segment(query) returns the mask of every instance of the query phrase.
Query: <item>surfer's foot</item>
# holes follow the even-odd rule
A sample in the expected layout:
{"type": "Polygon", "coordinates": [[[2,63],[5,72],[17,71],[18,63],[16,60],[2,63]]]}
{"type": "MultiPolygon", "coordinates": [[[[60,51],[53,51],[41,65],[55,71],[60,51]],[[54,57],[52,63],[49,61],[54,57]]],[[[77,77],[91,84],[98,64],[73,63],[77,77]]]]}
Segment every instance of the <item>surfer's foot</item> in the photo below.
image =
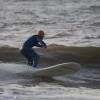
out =
{"type": "Polygon", "coordinates": [[[32,62],[28,62],[28,65],[31,66],[34,64],[32,62]]]}
{"type": "Polygon", "coordinates": [[[38,67],[37,66],[33,64],[33,63],[28,61],[28,65],[33,67],[34,68],[38,67]]]}
{"type": "Polygon", "coordinates": [[[32,65],[33,68],[36,68],[37,66],[32,65]]]}

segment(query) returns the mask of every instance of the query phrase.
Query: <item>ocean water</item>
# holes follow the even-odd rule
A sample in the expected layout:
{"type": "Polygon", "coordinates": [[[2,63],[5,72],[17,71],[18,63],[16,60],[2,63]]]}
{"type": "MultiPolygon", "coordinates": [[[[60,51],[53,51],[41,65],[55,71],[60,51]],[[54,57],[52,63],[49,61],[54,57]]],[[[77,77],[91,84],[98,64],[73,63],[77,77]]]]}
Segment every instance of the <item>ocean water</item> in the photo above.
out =
{"type": "Polygon", "coordinates": [[[37,100],[62,100],[60,99],[67,100],[65,99],[72,100],[93,100],[99,100],[100,98],[100,70],[98,70],[94,68],[82,68],[79,72],[69,75],[67,75],[56,77],[53,78],[57,81],[51,80],[47,80],[47,81],[43,79],[42,80],[38,78],[31,78],[31,74],[30,76],[25,75],[21,76],[18,74],[22,71],[27,70],[27,73],[29,73],[29,68],[27,68],[28,66],[24,64],[6,63],[1,63],[0,66],[0,100],[37,100]]]}
{"type": "Polygon", "coordinates": [[[68,46],[100,46],[100,1],[98,0],[0,0],[0,44],[3,45],[8,45],[15,46],[15,43],[19,48],[23,42],[28,37],[33,34],[37,33],[37,31],[41,29],[45,31],[46,35],[45,39],[48,44],[54,43],[57,44],[62,44],[68,46]]]}
{"type": "Polygon", "coordinates": [[[32,77],[32,73],[30,73],[30,72],[32,68],[33,67],[27,66],[26,61],[22,55],[20,53],[18,48],[10,47],[4,47],[0,48],[0,62],[1,60],[0,67],[0,100],[47,100],[62,100],[60,99],[67,100],[65,99],[70,100],[99,100],[100,98],[100,52],[100,48],[96,47],[69,47],[56,45],[52,45],[47,48],[50,50],[48,53],[46,53],[41,49],[37,49],[38,52],[40,56],[40,62],[38,67],[45,67],[58,64],[58,63],[67,62],[76,62],[80,64],[81,65],[81,69],[77,72],[72,74],[66,74],[62,76],[59,76],[51,78],[47,78],[45,79],[41,77],[32,77]]]}
{"type": "Polygon", "coordinates": [[[56,100],[100,100],[100,0],[0,0],[0,100],[56,100]],[[40,29],[45,31],[45,37],[44,41],[48,44],[49,53],[45,53],[42,49],[35,48],[40,56],[40,62],[38,67],[44,67],[58,64],[64,62],[76,62],[81,64],[81,68],[78,72],[68,75],[59,76],[52,79],[33,78],[29,71],[30,67],[26,65],[26,59],[20,54],[19,49],[22,45],[25,40],[32,35],[37,33],[40,29]],[[28,72],[22,76],[21,72],[22,71],[28,72]]]}

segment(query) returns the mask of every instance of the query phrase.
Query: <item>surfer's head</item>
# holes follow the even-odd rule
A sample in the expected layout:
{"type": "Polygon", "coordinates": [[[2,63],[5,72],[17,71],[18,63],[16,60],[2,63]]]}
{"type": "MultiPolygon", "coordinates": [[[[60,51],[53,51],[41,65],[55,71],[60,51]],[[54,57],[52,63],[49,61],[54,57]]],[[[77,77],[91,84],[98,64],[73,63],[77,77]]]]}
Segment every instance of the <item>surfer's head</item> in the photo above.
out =
{"type": "Polygon", "coordinates": [[[38,37],[41,39],[45,38],[44,37],[44,33],[45,35],[44,31],[40,30],[39,32],[38,30],[38,37]]]}

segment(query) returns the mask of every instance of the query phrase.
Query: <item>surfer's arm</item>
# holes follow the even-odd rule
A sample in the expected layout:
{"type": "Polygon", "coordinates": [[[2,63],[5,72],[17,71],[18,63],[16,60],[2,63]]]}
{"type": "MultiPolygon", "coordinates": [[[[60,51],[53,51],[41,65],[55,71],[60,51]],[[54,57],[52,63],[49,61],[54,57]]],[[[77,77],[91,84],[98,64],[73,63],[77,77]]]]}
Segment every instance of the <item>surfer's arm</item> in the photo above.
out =
{"type": "Polygon", "coordinates": [[[46,48],[47,48],[47,46],[45,42],[39,39],[38,40],[37,47],[46,48]]]}

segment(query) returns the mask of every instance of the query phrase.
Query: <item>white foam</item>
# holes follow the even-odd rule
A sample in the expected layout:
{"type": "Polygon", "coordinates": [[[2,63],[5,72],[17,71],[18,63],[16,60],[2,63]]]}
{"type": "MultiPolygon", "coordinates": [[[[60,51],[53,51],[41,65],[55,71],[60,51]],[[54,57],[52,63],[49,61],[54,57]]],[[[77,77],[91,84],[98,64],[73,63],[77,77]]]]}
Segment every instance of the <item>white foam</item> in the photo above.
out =
{"type": "Polygon", "coordinates": [[[13,73],[18,73],[26,71],[24,72],[29,71],[33,70],[34,69],[30,66],[24,64],[20,64],[8,63],[1,63],[0,65],[0,69],[4,70],[5,71],[13,73]]]}
{"type": "Polygon", "coordinates": [[[82,87],[78,88],[72,88],[66,87],[68,88],[58,85],[57,85],[42,83],[44,84],[40,84],[34,87],[32,86],[28,87],[24,86],[22,86],[15,84],[14,85],[12,84],[5,86],[7,87],[0,86],[0,88],[3,88],[4,90],[4,92],[0,97],[10,97],[14,98],[15,97],[19,99],[24,99],[28,100],[25,98],[35,99],[35,98],[40,100],[45,99],[57,99],[61,100],[59,99],[67,100],[65,99],[72,100],[85,100],[83,99],[88,100],[99,100],[100,98],[100,89],[91,89],[82,87]],[[17,93],[14,93],[15,92],[17,93]]]}

